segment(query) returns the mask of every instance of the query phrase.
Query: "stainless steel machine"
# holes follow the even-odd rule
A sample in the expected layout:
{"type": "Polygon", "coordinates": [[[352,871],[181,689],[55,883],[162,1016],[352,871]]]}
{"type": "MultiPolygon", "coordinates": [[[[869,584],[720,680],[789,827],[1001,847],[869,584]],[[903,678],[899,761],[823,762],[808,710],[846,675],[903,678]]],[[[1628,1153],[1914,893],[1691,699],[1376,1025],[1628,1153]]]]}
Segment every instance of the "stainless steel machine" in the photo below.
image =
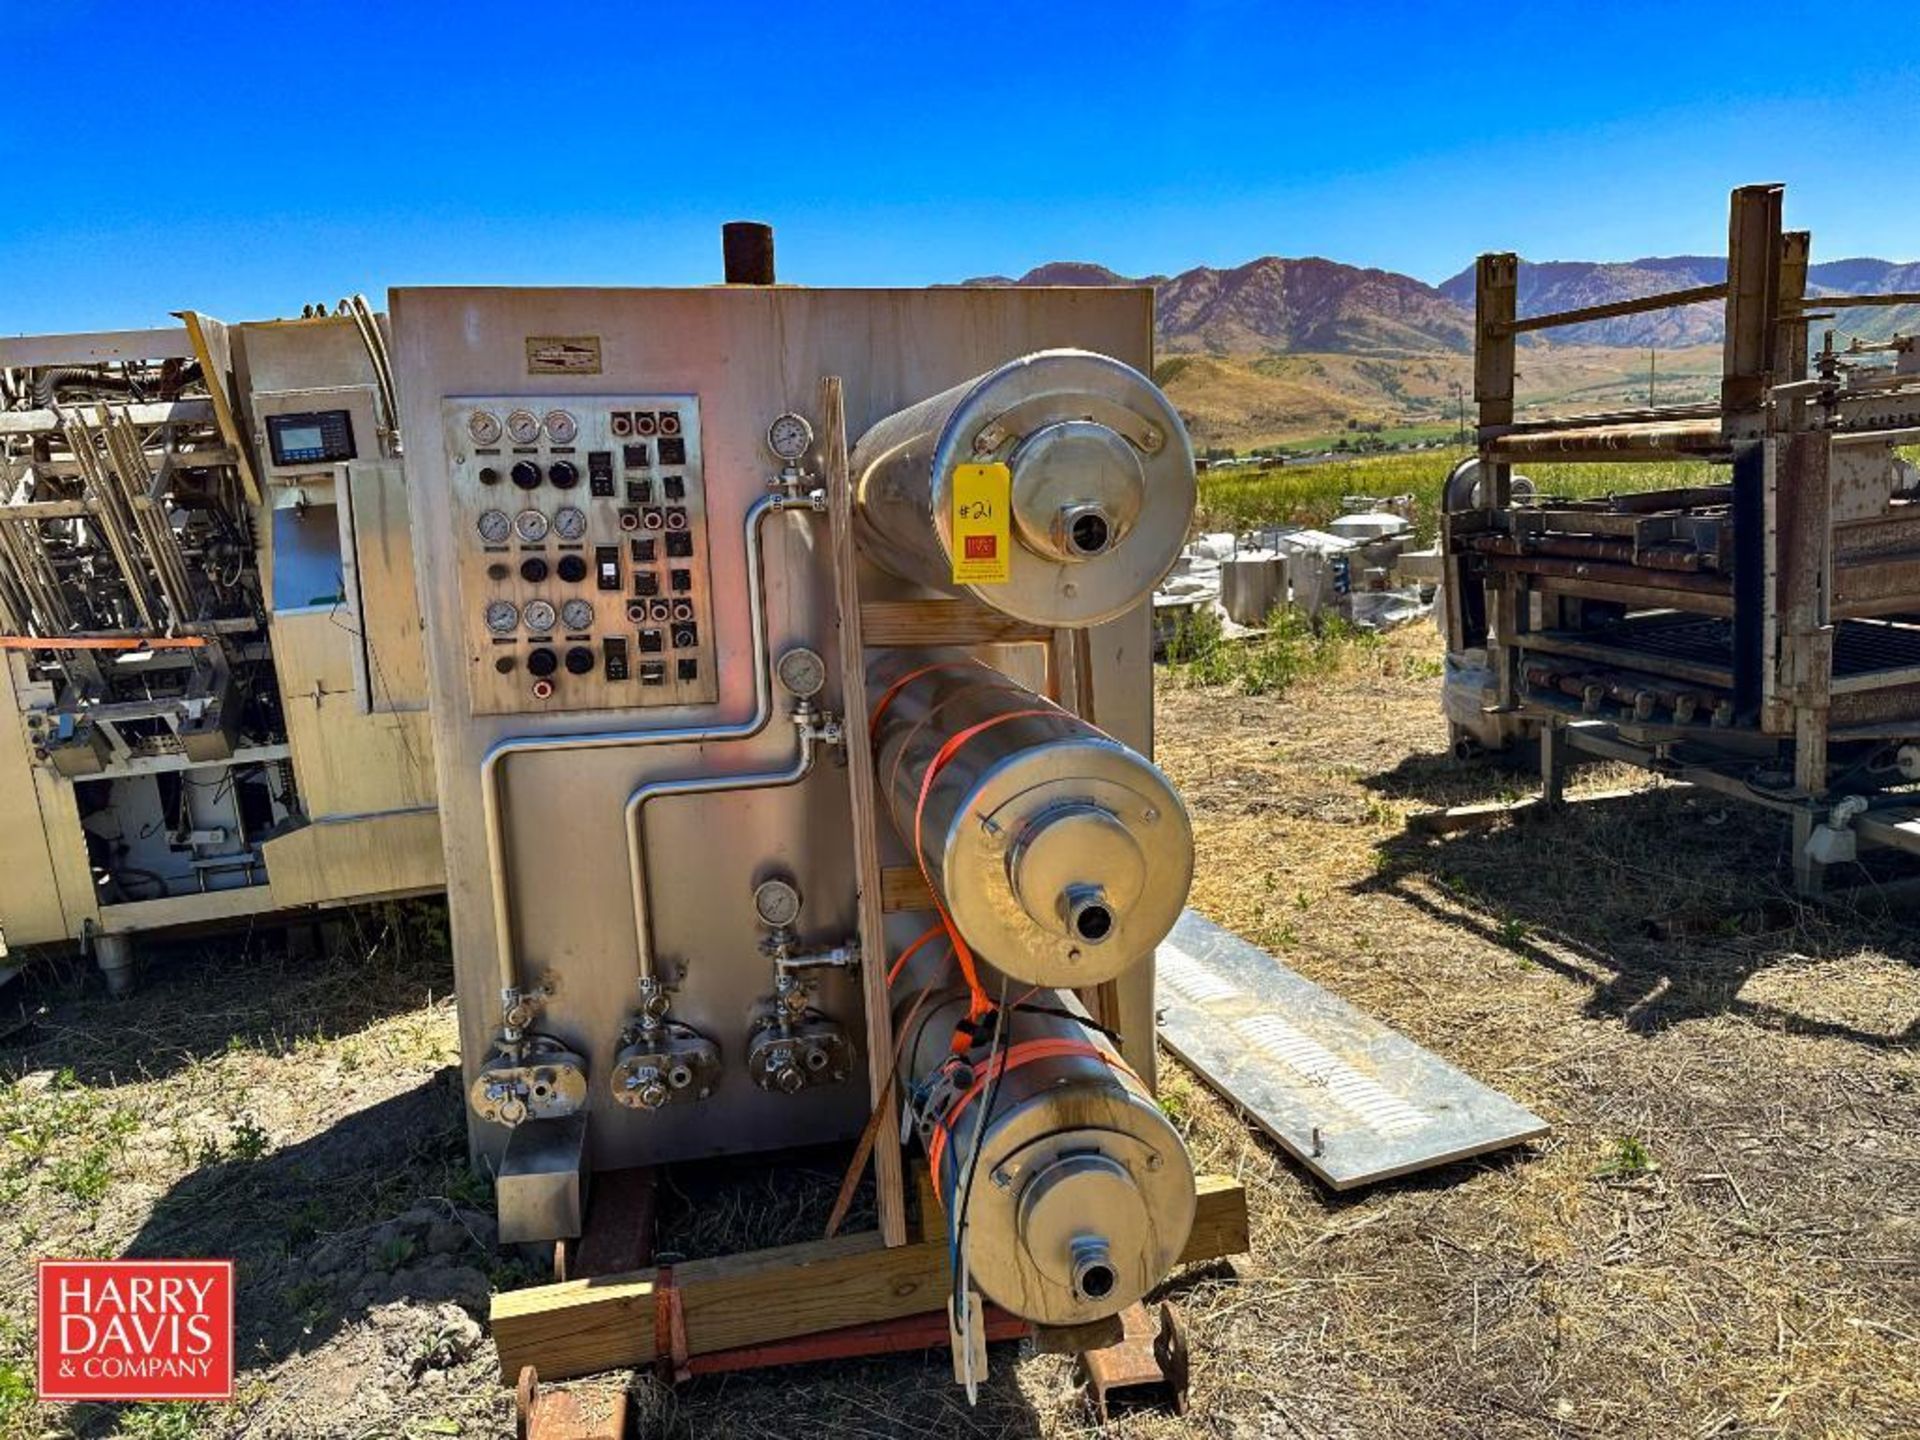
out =
{"type": "Polygon", "coordinates": [[[1194,497],[1193,459],[1179,417],[1150,381],[1151,293],[1121,290],[837,291],[754,285],[698,290],[397,289],[390,302],[430,700],[474,1152],[498,1166],[503,1237],[544,1240],[578,1233],[589,1176],[598,1171],[853,1138],[871,1123],[923,1136],[957,1251],[989,1299],[1059,1325],[1111,1315],[1163,1276],[1185,1244],[1195,1202],[1191,1163],[1152,1097],[1152,952],[1178,915],[1192,871],[1191,837],[1179,798],[1151,763],[1149,593],[1183,543],[1194,497]]]}
{"type": "Polygon", "coordinates": [[[0,813],[0,930],[10,951],[76,939],[90,944],[113,989],[130,984],[135,935],[278,911],[438,889],[441,872],[419,627],[382,321],[361,302],[343,302],[340,314],[232,327],[187,311],[171,329],[0,340],[0,813]]]}

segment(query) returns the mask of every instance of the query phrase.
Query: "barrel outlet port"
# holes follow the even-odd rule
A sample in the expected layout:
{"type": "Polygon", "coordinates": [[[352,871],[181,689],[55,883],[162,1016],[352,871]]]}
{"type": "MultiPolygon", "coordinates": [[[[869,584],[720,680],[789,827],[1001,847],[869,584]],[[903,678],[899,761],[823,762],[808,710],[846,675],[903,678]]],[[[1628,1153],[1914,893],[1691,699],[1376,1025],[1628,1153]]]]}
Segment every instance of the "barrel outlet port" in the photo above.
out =
{"type": "Polygon", "coordinates": [[[689,521],[686,511],[682,509],[669,509],[665,514],[665,526],[668,531],[684,531],[688,529],[689,521]]]}
{"type": "Polygon", "coordinates": [[[1115,528],[1106,510],[1097,504],[1065,506],[1059,516],[1057,538],[1068,556],[1081,559],[1093,558],[1106,553],[1116,541],[1115,528]]]}
{"type": "Polygon", "coordinates": [[[632,434],[633,427],[631,414],[626,412],[615,412],[611,418],[610,426],[611,434],[616,437],[625,437],[632,434]]]}
{"type": "Polygon", "coordinates": [[[633,417],[633,434],[642,437],[650,437],[658,433],[659,427],[656,415],[651,412],[637,412],[633,417]]]}
{"type": "Polygon", "coordinates": [[[681,432],[681,420],[677,411],[668,411],[659,413],[658,420],[658,433],[663,436],[678,436],[681,432]]]}
{"type": "Polygon", "coordinates": [[[1085,1301],[1100,1302],[1113,1294],[1118,1282],[1118,1277],[1113,1265],[1108,1244],[1103,1238],[1084,1236],[1073,1241],[1071,1247],[1071,1283],[1075,1295],[1085,1301]]]}

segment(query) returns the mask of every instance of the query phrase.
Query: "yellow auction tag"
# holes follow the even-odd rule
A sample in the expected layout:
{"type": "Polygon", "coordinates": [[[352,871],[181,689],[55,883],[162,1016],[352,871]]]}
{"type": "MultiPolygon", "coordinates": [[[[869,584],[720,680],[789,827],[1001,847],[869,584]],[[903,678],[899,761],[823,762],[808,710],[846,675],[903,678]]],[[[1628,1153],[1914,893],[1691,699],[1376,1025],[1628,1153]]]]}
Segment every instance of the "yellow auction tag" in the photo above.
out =
{"type": "Polygon", "coordinates": [[[1005,463],[958,464],[953,471],[952,500],[952,578],[955,585],[1004,584],[1010,580],[1010,517],[1011,471],[1005,463]]]}

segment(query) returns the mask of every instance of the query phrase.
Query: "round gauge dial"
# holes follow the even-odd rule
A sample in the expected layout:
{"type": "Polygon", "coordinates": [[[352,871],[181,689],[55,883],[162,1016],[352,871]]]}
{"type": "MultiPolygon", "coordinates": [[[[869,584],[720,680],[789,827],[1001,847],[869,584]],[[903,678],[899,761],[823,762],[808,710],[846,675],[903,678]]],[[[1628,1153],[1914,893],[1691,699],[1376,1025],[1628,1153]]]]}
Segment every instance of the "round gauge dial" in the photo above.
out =
{"type": "Polygon", "coordinates": [[[536,509],[526,509],[518,513],[513,522],[513,528],[522,540],[529,543],[537,543],[545,539],[549,531],[549,521],[544,513],[536,509]]]}
{"type": "Polygon", "coordinates": [[[793,647],[779,657],[776,668],[781,683],[790,693],[799,698],[809,698],[815,695],[825,686],[826,670],[824,662],[817,653],[804,647],[793,647]]]}
{"type": "Polygon", "coordinates": [[[807,453],[813,442],[813,432],[808,420],[795,413],[786,413],[777,418],[767,431],[767,443],[774,456],[786,461],[796,461],[807,453]]]}
{"type": "Polygon", "coordinates": [[[799,892],[791,882],[782,878],[774,878],[763,882],[754,890],[753,901],[757,914],[766,925],[774,927],[790,926],[799,916],[802,904],[799,892]]]}
{"type": "Polygon", "coordinates": [[[571,541],[578,540],[585,534],[587,527],[587,516],[580,508],[572,506],[563,506],[554,513],[552,525],[553,533],[562,540],[571,541]]]}
{"type": "Polygon", "coordinates": [[[555,609],[551,603],[542,599],[528,601],[523,610],[522,617],[527,628],[537,634],[547,634],[553,630],[556,618],[555,609]]]}
{"type": "Polygon", "coordinates": [[[560,617],[564,629],[569,632],[582,632],[592,628],[594,621],[594,608],[591,602],[582,598],[573,598],[565,601],[560,610],[560,617]]]}
{"type": "Polygon", "coordinates": [[[548,412],[544,419],[544,427],[549,438],[553,443],[563,445],[571,443],[577,435],[578,427],[574,416],[566,410],[557,408],[548,412]]]}
{"type": "Polygon", "coordinates": [[[502,599],[495,599],[486,604],[484,616],[487,629],[496,634],[507,634],[517,627],[520,617],[518,608],[510,601],[502,599]]]}
{"type": "Polygon", "coordinates": [[[513,521],[505,511],[497,509],[486,509],[479,515],[476,524],[483,541],[489,544],[502,544],[508,539],[513,529],[513,521]]]}
{"type": "Polygon", "coordinates": [[[538,440],[540,433],[540,419],[530,411],[523,409],[516,409],[509,414],[506,420],[506,429],[509,437],[516,445],[531,445],[538,440]]]}
{"type": "Polygon", "coordinates": [[[470,437],[477,445],[490,446],[498,443],[502,434],[502,424],[498,416],[490,411],[482,409],[470,413],[467,423],[470,437]]]}

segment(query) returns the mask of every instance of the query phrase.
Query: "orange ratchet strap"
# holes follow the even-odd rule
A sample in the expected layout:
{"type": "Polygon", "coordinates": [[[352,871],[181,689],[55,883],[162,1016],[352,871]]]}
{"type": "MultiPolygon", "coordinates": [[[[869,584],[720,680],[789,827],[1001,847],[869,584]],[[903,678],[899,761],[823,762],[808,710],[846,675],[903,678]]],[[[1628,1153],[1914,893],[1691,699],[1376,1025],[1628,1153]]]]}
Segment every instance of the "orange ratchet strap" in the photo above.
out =
{"type": "Polygon", "coordinates": [[[973,1101],[981,1095],[993,1078],[1007,1070],[1046,1059],[1083,1056],[1099,1060],[1122,1074],[1130,1076],[1134,1073],[1125,1063],[1090,1043],[1057,1038],[1045,1038],[1016,1043],[983,1069],[972,1086],[950,1109],[935,1128],[928,1146],[928,1158],[937,1196],[940,1190],[939,1177],[948,1137],[953,1126],[973,1101]]]}
{"type": "Polygon", "coordinates": [[[655,1359],[663,1378],[673,1382],[684,1381],[690,1376],[689,1357],[680,1292],[674,1281],[672,1265],[661,1265],[657,1270],[654,1288],[655,1300],[655,1359]]]}
{"type": "Polygon", "coordinates": [[[1049,703],[1043,708],[1030,708],[1002,713],[957,732],[944,743],[924,773],[914,815],[913,838],[916,857],[942,923],[946,927],[970,993],[969,1019],[977,1019],[991,1009],[991,1001],[980,981],[973,955],[953,923],[931,877],[921,838],[922,819],[933,782],[944,767],[965,744],[976,736],[999,725],[1024,718],[1064,714],[1058,707],[1049,703]]]}
{"type": "Polygon", "coordinates": [[[900,691],[915,680],[935,671],[947,668],[958,668],[982,665],[979,661],[970,658],[935,661],[919,667],[905,674],[891,684],[883,693],[870,715],[869,728],[870,735],[877,731],[880,720],[900,691]]]}

